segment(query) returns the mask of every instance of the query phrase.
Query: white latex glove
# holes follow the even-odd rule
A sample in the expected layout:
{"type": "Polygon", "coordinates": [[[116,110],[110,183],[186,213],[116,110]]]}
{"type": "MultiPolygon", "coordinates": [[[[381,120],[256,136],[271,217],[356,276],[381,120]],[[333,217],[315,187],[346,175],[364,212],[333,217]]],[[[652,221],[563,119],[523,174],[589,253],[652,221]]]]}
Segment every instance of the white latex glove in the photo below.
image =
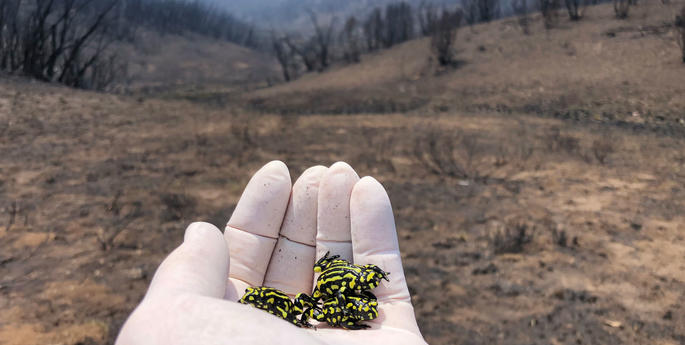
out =
{"type": "Polygon", "coordinates": [[[205,223],[192,223],[185,232],[184,243],[172,252],[160,265],[143,300],[125,323],[117,339],[116,345],[235,344],[403,344],[425,344],[417,325],[402,267],[392,210],[389,199],[383,187],[371,176],[360,179],[348,164],[340,162],[328,168],[320,166],[307,169],[292,187],[288,169],[282,162],[273,161],[263,167],[250,180],[223,234],[213,225],[205,223]],[[360,264],[374,264],[391,273],[389,279],[373,290],[379,301],[379,318],[369,322],[370,329],[353,331],[327,327],[321,324],[317,330],[298,328],[292,324],[253,307],[236,303],[247,286],[272,286],[292,295],[313,290],[313,263],[328,250],[360,264]]]}

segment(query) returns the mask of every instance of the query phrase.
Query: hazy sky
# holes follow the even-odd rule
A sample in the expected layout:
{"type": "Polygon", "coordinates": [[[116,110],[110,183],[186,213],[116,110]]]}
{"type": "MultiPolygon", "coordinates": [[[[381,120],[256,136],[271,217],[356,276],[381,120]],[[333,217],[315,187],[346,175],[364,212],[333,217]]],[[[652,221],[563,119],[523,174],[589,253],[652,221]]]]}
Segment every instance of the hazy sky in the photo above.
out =
{"type": "Polygon", "coordinates": [[[284,0],[209,0],[222,5],[228,9],[244,11],[257,11],[266,8],[276,6],[284,0]]]}
{"type": "Polygon", "coordinates": [[[261,12],[267,11],[276,7],[280,5],[284,0],[205,0],[211,2],[212,2],[232,12],[238,13],[244,15],[255,15],[261,12]]]}

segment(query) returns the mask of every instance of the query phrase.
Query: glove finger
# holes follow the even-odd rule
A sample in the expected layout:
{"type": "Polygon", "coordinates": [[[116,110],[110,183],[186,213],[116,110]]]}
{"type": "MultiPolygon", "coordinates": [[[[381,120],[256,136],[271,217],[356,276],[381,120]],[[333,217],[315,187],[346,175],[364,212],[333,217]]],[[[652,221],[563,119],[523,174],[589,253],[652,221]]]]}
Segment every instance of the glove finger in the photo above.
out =
{"type": "Polygon", "coordinates": [[[313,277],[312,272],[315,259],[315,251],[317,224],[317,208],[319,184],[327,168],[322,166],[315,166],[304,171],[294,184],[292,189],[292,193],[276,246],[271,258],[264,281],[264,285],[279,289],[290,295],[295,295],[301,292],[310,293],[311,291],[313,277]]]}
{"type": "Polygon", "coordinates": [[[388,281],[383,280],[380,286],[373,290],[380,303],[379,317],[376,321],[384,325],[406,329],[418,333],[415,317],[402,265],[393,213],[389,198],[383,186],[377,181],[371,177],[364,177],[354,187],[351,198],[350,210],[351,218],[351,231],[354,261],[355,265],[373,264],[390,273],[388,281]]]}
{"type": "Polygon", "coordinates": [[[352,260],[352,252],[350,226],[350,198],[352,189],[359,179],[358,175],[347,163],[337,162],[328,169],[322,178],[319,189],[318,197],[317,220],[316,249],[316,257],[319,258],[329,251],[333,254],[340,255],[342,259],[352,260]]]}
{"type": "Polygon", "coordinates": [[[226,277],[228,273],[229,259],[228,249],[219,230],[214,225],[207,223],[193,223],[186,230],[183,244],[174,250],[160,265],[153,278],[146,296],[188,293],[204,296],[222,298],[226,287],[226,277]]]}
{"type": "MultiPolygon", "coordinates": [[[[290,197],[291,185],[290,175],[285,164],[279,161],[272,161],[256,172],[247,185],[225,229],[224,235],[230,251],[230,264],[229,277],[231,282],[240,285],[261,286],[273,251],[288,203],[290,197]]],[[[235,292],[230,293],[227,289],[227,296],[235,292]]]]}

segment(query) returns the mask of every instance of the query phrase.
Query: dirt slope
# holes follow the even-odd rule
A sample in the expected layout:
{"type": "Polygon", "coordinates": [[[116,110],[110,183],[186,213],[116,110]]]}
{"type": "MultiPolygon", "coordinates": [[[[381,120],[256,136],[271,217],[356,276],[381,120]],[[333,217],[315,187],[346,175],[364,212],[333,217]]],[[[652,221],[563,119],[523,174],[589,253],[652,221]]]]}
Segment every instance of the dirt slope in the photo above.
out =
{"type": "Polygon", "coordinates": [[[250,95],[249,100],[256,108],[289,113],[346,113],[388,111],[419,109],[423,113],[427,109],[440,111],[449,109],[477,113],[483,111],[506,113],[514,112],[598,121],[623,121],[636,113],[640,115],[638,121],[663,125],[685,124],[685,83],[685,70],[670,26],[682,1],[664,5],[657,1],[647,1],[633,8],[627,21],[614,19],[612,6],[608,5],[588,7],[582,20],[574,24],[562,16],[558,28],[545,32],[539,17],[534,17],[531,26],[532,35],[523,35],[514,18],[462,29],[458,33],[457,45],[460,67],[454,70],[440,71],[430,59],[427,39],[409,42],[389,50],[366,56],[362,64],[338,67],[328,73],[307,75],[295,82],[260,91],[250,95]]]}
{"type": "Polygon", "coordinates": [[[267,54],[228,42],[206,38],[202,36],[190,34],[182,36],[176,35],[163,35],[148,31],[140,31],[137,36],[139,40],[132,44],[122,44],[119,48],[120,53],[129,61],[127,73],[128,77],[120,88],[155,93],[181,89],[187,92],[194,89],[237,89],[241,91],[258,86],[265,86],[268,80],[275,82],[281,78],[275,59],[267,54]]]}
{"type": "Polygon", "coordinates": [[[208,220],[222,226],[251,173],[263,163],[276,157],[289,163],[294,178],[309,165],[348,160],[362,175],[373,174],[387,186],[397,214],[401,248],[419,322],[430,344],[664,343],[677,345],[685,340],[684,320],[685,265],[680,260],[685,249],[683,208],[685,197],[685,159],[682,139],[597,127],[577,126],[558,120],[488,114],[473,116],[453,113],[431,117],[407,115],[363,115],[291,117],[257,116],[241,111],[166,100],[137,100],[24,83],[1,83],[0,132],[1,257],[0,306],[4,311],[0,331],[1,344],[52,343],[110,343],[126,316],[140,299],[157,264],[182,238],[182,229],[192,220],[208,220]],[[595,146],[604,137],[611,137],[611,150],[600,164],[595,146]]]}
{"type": "Polygon", "coordinates": [[[252,172],[271,159],[287,161],[294,179],[309,166],[346,160],[362,175],[374,175],[387,187],[395,210],[405,269],[420,326],[430,344],[685,344],[685,152],[677,115],[684,113],[675,80],[685,72],[665,36],[619,32],[609,39],[603,29],[642,26],[640,13],[660,15],[659,4],[639,5],[628,22],[610,20],[608,8],[592,8],[577,28],[565,22],[561,29],[527,38],[505,21],[463,30],[462,68],[435,75],[418,48],[426,42],[416,41],[366,58],[365,63],[303,78],[291,84],[238,94],[219,85],[191,91],[172,89],[162,97],[109,95],[71,90],[18,79],[0,78],[0,311],[0,344],[111,344],[121,324],[141,298],[157,265],[182,239],[182,231],[189,222],[202,219],[223,227],[252,172]],[[577,34],[584,38],[570,42],[577,55],[568,55],[560,42],[577,34]],[[601,117],[568,117],[586,112],[601,117]],[[500,64],[506,57],[516,69],[500,64]],[[652,74],[664,82],[651,81],[652,74]]]}

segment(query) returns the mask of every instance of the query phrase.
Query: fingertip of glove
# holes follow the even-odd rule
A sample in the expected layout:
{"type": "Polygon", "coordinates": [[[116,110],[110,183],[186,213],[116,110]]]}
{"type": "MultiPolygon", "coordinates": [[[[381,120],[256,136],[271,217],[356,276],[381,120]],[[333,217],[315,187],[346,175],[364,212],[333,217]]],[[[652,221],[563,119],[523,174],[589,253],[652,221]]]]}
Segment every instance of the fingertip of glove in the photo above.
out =
{"type": "Polygon", "coordinates": [[[353,189],[352,194],[355,196],[362,194],[373,192],[382,191],[386,191],[382,185],[379,181],[374,178],[370,176],[365,176],[358,181],[355,185],[353,189]]]}
{"type": "Polygon", "coordinates": [[[288,174],[289,175],[288,167],[287,166],[283,161],[277,160],[273,160],[268,163],[262,167],[262,169],[267,170],[271,170],[284,172],[288,174]]]}
{"type": "Polygon", "coordinates": [[[223,240],[223,236],[221,232],[217,227],[212,224],[204,222],[194,222],[189,225],[186,230],[184,236],[184,243],[195,243],[202,242],[208,239],[223,240]]]}

